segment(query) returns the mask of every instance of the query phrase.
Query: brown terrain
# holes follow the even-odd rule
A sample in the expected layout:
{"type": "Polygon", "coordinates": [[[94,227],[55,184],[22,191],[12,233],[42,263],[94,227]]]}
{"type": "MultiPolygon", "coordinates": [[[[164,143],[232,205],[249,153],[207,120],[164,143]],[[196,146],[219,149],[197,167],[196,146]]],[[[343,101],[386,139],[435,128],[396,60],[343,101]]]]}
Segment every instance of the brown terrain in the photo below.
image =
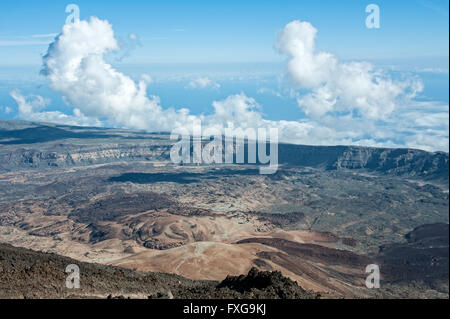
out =
{"type": "Polygon", "coordinates": [[[220,282],[200,280],[190,280],[179,276],[162,273],[142,273],[121,268],[91,263],[86,263],[53,254],[36,252],[31,250],[0,244],[0,298],[68,298],[163,299],[232,299],[237,298],[304,299],[321,298],[320,294],[305,290],[296,283],[288,278],[282,276],[280,272],[259,271],[255,268],[250,269],[248,274],[235,277],[229,276],[220,282]],[[65,286],[66,274],[64,270],[66,266],[72,264],[77,264],[80,269],[80,289],[69,289],[65,286]]]}
{"type": "Polygon", "coordinates": [[[405,298],[448,298],[448,154],[406,150],[342,147],[319,147],[280,145],[280,168],[275,175],[260,175],[256,165],[177,166],[171,163],[168,155],[171,144],[166,135],[129,131],[6,122],[0,131],[0,240],[1,246],[0,297],[101,297],[127,295],[131,297],[168,297],[168,289],[175,298],[206,297],[205,293],[213,298],[244,297],[315,298],[319,294],[328,298],[405,298]],[[75,296],[64,290],[65,267],[68,262],[79,264],[87,286],[75,296]],[[370,264],[380,264],[381,289],[367,289],[365,267],[370,264]],[[262,288],[256,283],[266,277],[277,282],[262,288]],[[109,272],[120,275],[116,281],[108,277],[109,272]],[[21,283],[17,289],[12,287],[15,278],[21,283]],[[27,281],[33,281],[33,286],[26,289],[27,281]],[[244,274],[248,277],[225,278],[244,274]],[[240,286],[255,286],[246,290],[240,286]]]}

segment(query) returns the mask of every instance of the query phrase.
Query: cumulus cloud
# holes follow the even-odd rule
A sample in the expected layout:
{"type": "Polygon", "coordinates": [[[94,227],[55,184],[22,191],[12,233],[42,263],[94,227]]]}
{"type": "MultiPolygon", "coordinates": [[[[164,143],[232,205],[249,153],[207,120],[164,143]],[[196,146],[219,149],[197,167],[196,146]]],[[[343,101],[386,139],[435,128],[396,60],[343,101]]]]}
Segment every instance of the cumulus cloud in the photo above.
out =
{"type": "Polygon", "coordinates": [[[18,106],[18,113],[19,117],[26,120],[44,122],[52,122],[70,125],[91,126],[101,126],[102,123],[98,120],[94,118],[87,118],[79,109],[75,108],[72,115],[68,115],[58,111],[42,111],[47,107],[50,102],[50,100],[38,95],[31,95],[26,97],[21,94],[19,90],[13,90],[10,94],[11,96],[16,102],[18,106]]]}
{"type": "Polygon", "coordinates": [[[78,109],[88,117],[103,118],[111,119],[114,124],[133,128],[153,130],[169,130],[174,126],[181,126],[193,118],[186,109],[176,111],[172,109],[163,110],[158,97],[146,95],[146,78],[136,83],[129,77],[118,71],[105,61],[104,55],[119,49],[112,27],[107,21],[93,17],[88,21],[80,20],[64,26],[62,32],[50,46],[44,60],[42,73],[46,76],[52,89],[60,93],[68,104],[78,109]]]}
{"type": "Polygon", "coordinates": [[[214,101],[212,104],[214,108],[214,115],[205,118],[206,121],[212,124],[221,124],[233,126],[238,126],[243,128],[252,127],[256,127],[262,123],[262,117],[260,111],[261,107],[254,99],[246,96],[246,95],[242,93],[240,94],[232,95],[221,101],[214,101]]]}
{"type": "MultiPolygon", "coordinates": [[[[353,144],[371,146],[400,147],[416,147],[427,150],[448,150],[448,105],[437,106],[435,102],[419,102],[414,99],[423,89],[423,84],[418,77],[404,77],[397,81],[387,73],[366,62],[340,62],[333,54],[316,50],[315,45],[317,31],[309,22],[291,21],[278,34],[276,49],[287,57],[287,75],[293,89],[299,106],[307,116],[303,123],[307,129],[304,136],[296,136],[298,142],[305,140],[305,136],[311,137],[310,143],[319,137],[328,144],[353,144]]],[[[295,127],[293,123],[288,124],[295,127]]]]}
{"type": "Polygon", "coordinates": [[[200,89],[211,88],[216,89],[220,88],[220,84],[212,80],[207,77],[199,77],[190,81],[187,87],[193,89],[200,89]]]}
{"type": "Polygon", "coordinates": [[[295,21],[289,23],[279,32],[276,48],[288,57],[287,73],[294,86],[299,89],[307,89],[308,93],[299,95],[297,99],[298,104],[308,116],[319,117],[329,113],[336,113],[353,112],[360,116],[375,119],[384,119],[392,113],[398,104],[410,99],[424,88],[420,80],[414,78],[401,81],[396,81],[390,78],[387,74],[375,69],[372,64],[365,62],[355,62],[343,63],[330,53],[315,50],[315,41],[317,30],[308,22],[295,21]]]}
{"type": "MultiPolygon", "coordinates": [[[[418,79],[395,81],[381,71],[375,69],[371,64],[362,62],[341,63],[330,53],[315,51],[314,44],[317,31],[310,23],[295,21],[289,23],[278,35],[277,49],[288,56],[287,72],[294,88],[294,97],[307,116],[302,119],[276,121],[264,118],[262,108],[255,99],[243,93],[232,95],[212,103],[213,113],[209,115],[192,115],[188,109],[163,109],[159,97],[147,94],[147,84],[153,80],[147,75],[142,75],[139,82],[118,71],[105,61],[105,55],[120,50],[111,25],[106,21],[94,17],[87,21],[82,20],[65,25],[44,56],[42,73],[48,80],[50,87],[61,94],[67,105],[73,107],[73,114],[69,115],[56,111],[45,111],[49,101],[40,96],[22,96],[18,90],[10,93],[17,103],[19,117],[35,121],[49,121],[77,125],[102,125],[100,119],[111,125],[155,131],[170,131],[178,127],[191,128],[195,121],[201,120],[204,127],[225,128],[278,128],[280,141],[303,144],[326,145],[354,145],[400,147],[416,147],[428,150],[448,150],[448,106],[429,102],[416,102],[413,97],[424,88],[418,79]]],[[[186,86],[192,88],[219,88],[219,84],[206,77],[196,77],[186,86]]],[[[269,93],[262,89],[258,93],[269,93]]]]}
{"type": "Polygon", "coordinates": [[[18,109],[20,114],[31,114],[39,111],[44,108],[49,104],[50,100],[38,95],[32,95],[27,99],[21,94],[19,90],[14,90],[10,92],[11,97],[15,100],[18,105],[18,109]]]}

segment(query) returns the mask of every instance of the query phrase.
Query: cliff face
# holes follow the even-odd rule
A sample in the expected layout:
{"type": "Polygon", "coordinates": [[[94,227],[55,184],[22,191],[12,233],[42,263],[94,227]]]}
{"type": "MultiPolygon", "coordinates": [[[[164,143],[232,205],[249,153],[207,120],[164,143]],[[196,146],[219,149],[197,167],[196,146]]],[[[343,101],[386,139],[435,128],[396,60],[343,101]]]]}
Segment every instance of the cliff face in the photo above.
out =
{"type": "Polygon", "coordinates": [[[75,145],[71,144],[63,145],[32,145],[24,147],[20,147],[16,149],[12,148],[0,150],[0,167],[6,170],[13,170],[30,168],[63,167],[79,166],[126,161],[154,161],[169,160],[169,146],[162,146],[146,144],[141,145],[137,144],[133,145],[121,144],[108,144],[99,142],[99,144],[89,145],[75,145]]]}
{"type": "Polygon", "coordinates": [[[0,120],[0,170],[12,171],[22,169],[44,169],[50,167],[59,167],[64,168],[96,164],[135,161],[158,161],[169,160],[170,142],[168,135],[158,134],[152,134],[136,131],[102,128],[64,126],[52,124],[45,124],[17,121],[0,120]]]}
{"type": "Polygon", "coordinates": [[[404,175],[414,177],[421,177],[427,179],[441,179],[447,177],[448,182],[449,167],[448,154],[441,152],[431,153],[419,150],[411,149],[385,149],[363,148],[354,148],[350,147],[338,159],[334,165],[337,168],[364,168],[390,174],[399,175],[404,175]]]}
{"type": "Polygon", "coordinates": [[[448,153],[438,152],[433,153],[415,149],[395,149],[349,146],[313,146],[291,145],[280,145],[279,149],[280,153],[280,163],[286,163],[292,165],[322,167],[329,170],[346,169],[365,169],[378,172],[384,174],[421,178],[427,180],[433,180],[448,181],[449,167],[449,158],[448,153]]]}
{"type": "MultiPolygon", "coordinates": [[[[0,120],[0,170],[7,171],[28,168],[68,167],[107,163],[137,161],[169,161],[172,142],[167,134],[160,134],[114,129],[88,128],[31,123],[0,120]]],[[[448,182],[449,164],[449,153],[439,152],[432,153],[414,149],[396,149],[348,146],[312,146],[285,144],[279,144],[279,164],[295,166],[308,166],[330,170],[349,169],[364,169],[384,174],[448,182]]]]}

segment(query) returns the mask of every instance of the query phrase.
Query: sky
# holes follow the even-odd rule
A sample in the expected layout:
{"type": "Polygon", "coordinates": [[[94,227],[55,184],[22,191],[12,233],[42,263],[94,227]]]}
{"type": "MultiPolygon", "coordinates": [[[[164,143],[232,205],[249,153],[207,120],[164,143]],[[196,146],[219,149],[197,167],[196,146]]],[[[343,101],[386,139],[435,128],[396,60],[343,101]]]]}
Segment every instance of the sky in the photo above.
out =
{"type": "Polygon", "coordinates": [[[255,1],[75,1],[44,1],[1,1],[0,6],[0,118],[49,121],[72,124],[125,127],[153,131],[169,131],[178,126],[187,126],[194,120],[199,120],[211,127],[231,125],[242,128],[255,127],[277,127],[282,140],[293,143],[326,145],[347,144],[389,147],[411,147],[434,151],[448,151],[448,106],[449,12],[448,1],[421,0],[417,1],[255,1]],[[373,3],[379,7],[380,19],[379,28],[368,28],[366,6],[373,3]],[[80,20],[66,24],[66,6],[72,3],[79,7],[80,20]]]}

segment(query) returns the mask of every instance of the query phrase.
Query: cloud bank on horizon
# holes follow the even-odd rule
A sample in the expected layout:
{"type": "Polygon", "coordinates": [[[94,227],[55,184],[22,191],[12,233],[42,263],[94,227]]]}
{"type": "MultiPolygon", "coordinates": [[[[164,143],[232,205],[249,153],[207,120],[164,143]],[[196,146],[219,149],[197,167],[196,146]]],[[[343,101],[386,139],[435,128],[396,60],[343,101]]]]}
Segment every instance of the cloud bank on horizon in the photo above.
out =
{"type": "MultiPolygon", "coordinates": [[[[219,128],[229,126],[236,128],[278,127],[280,141],[303,144],[331,145],[344,144],[392,147],[410,147],[428,150],[448,150],[448,106],[435,102],[422,102],[415,99],[424,87],[420,79],[409,77],[396,81],[386,73],[365,62],[340,62],[333,54],[314,50],[317,31],[309,22],[291,21],[278,34],[276,49],[287,57],[286,75],[291,83],[291,94],[307,117],[303,119],[276,121],[264,118],[262,108],[255,99],[243,93],[231,95],[220,101],[212,101],[214,112],[210,115],[194,115],[186,108],[177,110],[163,107],[159,97],[147,94],[148,75],[143,75],[140,81],[135,82],[132,78],[118,71],[105,60],[105,55],[120,50],[111,24],[92,16],[89,21],[80,20],[64,25],[62,31],[49,46],[47,53],[44,57],[42,73],[47,78],[50,88],[62,95],[64,102],[73,108],[72,115],[56,111],[44,111],[49,102],[41,96],[23,96],[18,89],[10,93],[17,103],[19,116],[26,120],[55,122],[76,125],[111,125],[151,131],[169,131],[182,127],[191,128],[193,120],[201,120],[203,126],[219,128]]],[[[219,84],[208,78],[195,78],[188,85],[191,89],[205,88],[220,88],[219,84]]]]}

